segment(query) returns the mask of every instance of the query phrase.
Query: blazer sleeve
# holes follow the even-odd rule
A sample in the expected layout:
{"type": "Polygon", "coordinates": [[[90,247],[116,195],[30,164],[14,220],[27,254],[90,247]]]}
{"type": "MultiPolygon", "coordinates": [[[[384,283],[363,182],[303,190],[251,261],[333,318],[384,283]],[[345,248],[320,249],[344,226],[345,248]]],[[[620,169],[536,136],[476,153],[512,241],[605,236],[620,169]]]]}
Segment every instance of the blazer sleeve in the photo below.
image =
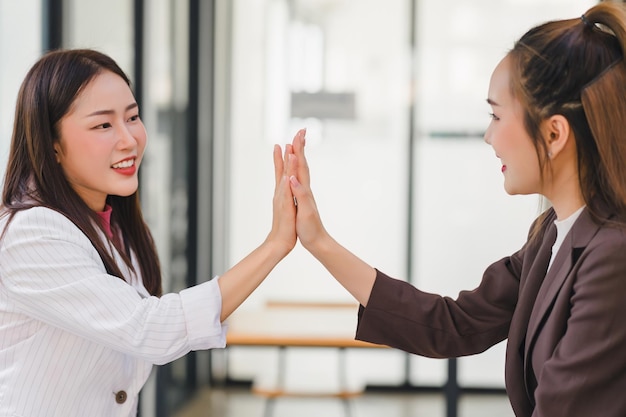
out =
{"type": "Polygon", "coordinates": [[[143,297],[124,280],[107,274],[98,253],[85,235],[68,219],[55,211],[44,208],[33,208],[16,214],[6,230],[0,246],[0,303],[9,311],[67,331],[119,351],[139,357],[156,364],[167,363],[193,350],[225,346],[225,328],[220,322],[221,296],[215,279],[176,293],[167,294],[161,297],[143,297]]]}
{"type": "Polygon", "coordinates": [[[462,291],[456,300],[421,291],[407,282],[392,278],[378,271],[367,307],[360,306],[358,320],[356,339],[387,345],[412,353],[435,358],[457,357],[482,352],[507,337],[512,316],[517,302],[523,254],[523,249],[513,255],[502,259],[488,267],[479,286],[471,291],[462,291]]]}

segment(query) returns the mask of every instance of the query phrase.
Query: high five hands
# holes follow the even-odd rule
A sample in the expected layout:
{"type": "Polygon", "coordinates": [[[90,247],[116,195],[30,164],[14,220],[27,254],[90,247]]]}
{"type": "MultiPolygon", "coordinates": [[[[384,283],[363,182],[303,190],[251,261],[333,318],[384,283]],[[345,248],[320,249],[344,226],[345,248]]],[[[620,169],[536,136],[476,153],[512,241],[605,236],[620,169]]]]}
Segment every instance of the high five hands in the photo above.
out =
{"type": "Polygon", "coordinates": [[[275,190],[273,200],[273,218],[271,232],[267,239],[279,242],[285,251],[289,252],[295,245],[298,237],[304,247],[310,250],[311,246],[327,234],[322,224],[310,186],[310,176],[308,164],[304,153],[306,129],[301,129],[296,133],[291,144],[285,145],[284,153],[279,145],[274,145],[275,190]]]}
{"type": "MultiPolygon", "coordinates": [[[[287,193],[291,196],[291,209],[286,211],[287,215],[280,221],[287,223],[294,220],[291,216],[295,214],[295,234],[302,244],[354,297],[362,306],[367,304],[376,275],[375,269],[334,240],[324,227],[310,186],[310,173],[304,151],[306,130],[302,129],[295,134],[292,144],[286,145],[282,161],[280,147],[276,144],[275,157],[275,163],[277,175],[277,187],[280,187],[280,201],[287,202],[287,193]],[[289,190],[283,187],[287,177],[289,190]]],[[[280,211],[275,214],[285,213],[280,211]]]]}
{"type": "Polygon", "coordinates": [[[291,144],[286,145],[284,160],[290,164],[288,168],[284,171],[288,176],[288,180],[296,212],[295,217],[296,233],[301,243],[305,248],[310,250],[311,246],[327,234],[322,224],[320,216],[310,186],[310,174],[308,165],[304,151],[306,139],[306,129],[301,129],[296,133],[291,144]]]}

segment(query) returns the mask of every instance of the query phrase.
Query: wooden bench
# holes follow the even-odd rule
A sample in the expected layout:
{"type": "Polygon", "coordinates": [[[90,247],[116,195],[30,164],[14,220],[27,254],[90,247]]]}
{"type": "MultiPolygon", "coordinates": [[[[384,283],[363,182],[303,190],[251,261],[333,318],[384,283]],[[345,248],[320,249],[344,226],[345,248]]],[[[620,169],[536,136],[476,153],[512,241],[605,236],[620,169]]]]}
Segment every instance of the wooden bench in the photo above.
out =
{"type": "Polygon", "coordinates": [[[265,416],[271,415],[275,398],[287,396],[332,396],[342,399],[346,415],[351,415],[350,399],[361,394],[362,390],[348,389],[345,351],[354,348],[387,348],[385,346],[354,340],[358,305],[351,303],[281,302],[268,302],[261,310],[237,310],[228,321],[227,346],[276,347],[279,351],[276,386],[270,389],[253,385],[252,392],[266,398],[265,416]],[[336,348],[339,354],[338,378],[339,390],[330,393],[304,392],[293,392],[286,389],[285,385],[286,365],[286,348],[336,348]]]}

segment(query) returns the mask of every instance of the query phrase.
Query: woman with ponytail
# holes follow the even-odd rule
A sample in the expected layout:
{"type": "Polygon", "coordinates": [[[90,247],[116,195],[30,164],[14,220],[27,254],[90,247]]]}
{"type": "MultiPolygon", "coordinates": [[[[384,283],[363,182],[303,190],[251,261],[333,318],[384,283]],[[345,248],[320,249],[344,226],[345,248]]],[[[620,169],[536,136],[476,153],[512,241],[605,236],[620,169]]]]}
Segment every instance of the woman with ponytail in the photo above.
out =
{"type": "Polygon", "coordinates": [[[495,68],[490,83],[487,100],[492,108],[492,119],[484,137],[502,163],[505,190],[510,194],[538,194],[548,199],[552,206],[534,221],[526,244],[517,252],[488,266],[477,289],[461,292],[456,299],[422,292],[405,281],[394,279],[368,265],[335,241],[323,226],[311,191],[303,138],[295,137],[292,147],[298,162],[297,174],[291,178],[292,191],[298,202],[297,231],[300,241],[360,303],[357,339],[391,346],[420,355],[439,358],[476,354],[508,338],[505,371],[506,389],[516,417],[626,417],[626,211],[626,15],[622,4],[603,2],[574,19],[549,22],[528,30],[495,68]]]}

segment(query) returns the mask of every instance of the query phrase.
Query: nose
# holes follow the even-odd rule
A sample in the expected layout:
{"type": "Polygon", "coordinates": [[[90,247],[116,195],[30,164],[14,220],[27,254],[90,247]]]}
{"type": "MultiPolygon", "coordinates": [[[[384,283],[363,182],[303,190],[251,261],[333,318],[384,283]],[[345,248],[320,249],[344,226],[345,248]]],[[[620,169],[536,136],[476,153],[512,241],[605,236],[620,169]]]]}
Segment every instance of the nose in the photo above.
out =
{"type": "Polygon", "coordinates": [[[131,148],[137,145],[137,141],[129,127],[122,123],[118,131],[118,146],[123,149],[131,148]]]}
{"type": "Polygon", "coordinates": [[[489,145],[491,145],[489,129],[487,129],[484,134],[483,137],[484,142],[489,145]]]}

